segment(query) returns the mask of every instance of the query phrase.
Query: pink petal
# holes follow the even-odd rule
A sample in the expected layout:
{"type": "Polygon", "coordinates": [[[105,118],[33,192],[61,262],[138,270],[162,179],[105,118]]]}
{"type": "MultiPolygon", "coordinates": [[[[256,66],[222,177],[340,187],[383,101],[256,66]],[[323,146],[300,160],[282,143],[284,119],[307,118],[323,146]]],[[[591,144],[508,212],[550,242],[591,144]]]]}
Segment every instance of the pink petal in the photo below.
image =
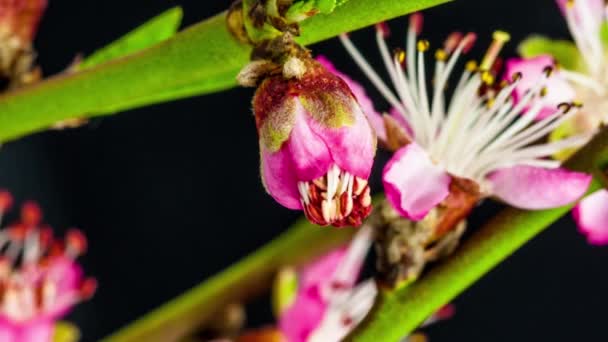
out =
{"type": "Polygon", "coordinates": [[[17,323],[11,321],[4,318],[0,318],[0,341],[5,342],[51,342],[54,331],[54,322],[50,320],[36,320],[17,323]]]}
{"type": "Polygon", "coordinates": [[[52,341],[54,332],[54,326],[53,322],[45,320],[40,320],[28,324],[24,324],[19,330],[19,336],[16,342],[37,342],[52,341]]]}
{"type": "Polygon", "coordinates": [[[448,196],[451,179],[444,169],[433,163],[425,151],[416,144],[412,143],[397,151],[385,167],[383,173],[383,181],[387,199],[400,214],[409,219],[420,220],[434,207],[448,196]]]}
{"type": "Polygon", "coordinates": [[[322,176],[326,173],[333,162],[332,156],[324,140],[312,130],[311,125],[315,125],[312,119],[304,109],[300,102],[296,100],[296,106],[295,123],[288,140],[282,146],[279,151],[273,153],[268,151],[261,145],[261,162],[262,176],[266,189],[272,197],[285,207],[292,209],[301,209],[300,198],[297,185],[297,181],[310,181],[322,176]]]}
{"type": "Polygon", "coordinates": [[[305,267],[301,272],[299,286],[304,289],[314,286],[320,286],[322,287],[327,283],[331,281],[334,273],[343,260],[346,254],[347,247],[341,247],[319,258],[315,261],[305,267]]]}
{"type": "Polygon", "coordinates": [[[595,245],[603,245],[608,244],[608,190],[599,190],[581,200],[577,206],[573,210],[573,215],[578,225],[580,231],[587,236],[588,242],[595,245]]]}
{"type": "Polygon", "coordinates": [[[288,342],[306,342],[308,337],[311,333],[319,324],[322,320],[328,304],[321,298],[319,287],[312,287],[305,291],[299,292],[293,305],[286,310],[281,316],[279,320],[279,325],[280,329],[288,342]]]}
{"type": "Polygon", "coordinates": [[[562,169],[548,169],[529,166],[515,166],[515,167],[499,169],[488,176],[488,180],[492,183],[492,194],[512,206],[524,209],[545,209],[563,206],[575,201],[585,194],[592,177],[586,174],[562,169]]]}
{"type": "MultiPolygon", "coordinates": [[[[516,103],[523,97],[527,90],[531,89],[543,75],[543,70],[548,66],[555,67],[555,63],[553,57],[546,55],[526,59],[522,58],[512,58],[507,61],[505,67],[505,78],[512,79],[513,75],[519,72],[523,76],[513,93],[513,98],[516,103]]],[[[542,99],[544,106],[536,119],[542,119],[554,113],[560,103],[572,101],[575,96],[574,90],[564,78],[559,73],[556,69],[546,83],[547,93],[542,99]]],[[[529,105],[526,109],[530,108],[529,105]]]]}
{"type": "Polygon", "coordinates": [[[358,105],[357,106],[354,100],[351,109],[353,112],[355,121],[352,125],[335,128],[327,127],[320,123],[310,120],[309,123],[311,130],[324,141],[331,154],[334,163],[341,169],[361,178],[368,179],[370,174],[374,159],[376,148],[376,138],[368,121],[358,105]]]}
{"type": "Polygon", "coordinates": [[[336,69],[331,61],[324,56],[319,56],[315,59],[324,66],[328,70],[345,81],[353,93],[367,117],[377,136],[381,140],[386,141],[386,132],[382,116],[375,109],[371,100],[368,96],[363,86],[345,74],[344,74],[336,69]]]}

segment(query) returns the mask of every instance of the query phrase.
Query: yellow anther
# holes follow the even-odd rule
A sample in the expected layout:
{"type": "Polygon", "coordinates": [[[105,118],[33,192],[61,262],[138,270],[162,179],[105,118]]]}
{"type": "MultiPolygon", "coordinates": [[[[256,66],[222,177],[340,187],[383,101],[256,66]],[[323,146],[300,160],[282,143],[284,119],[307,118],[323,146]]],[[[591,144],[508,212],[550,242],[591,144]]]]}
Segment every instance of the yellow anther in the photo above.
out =
{"type": "Polygon", "coordinates": [[[447,59],[447,55],[446,51],[442,49],[438,49],[435,54],[435,58],[440,61],[445,61],[447,59]]]}
{"type": "Polygon", "coordinates": [[[395,56],[398,62],[400,63],[404,63],[406,59],[406,54],[404,50],[399,49],[395,51],[395,56]]]}
{"type": "Polygon", "coordinates": [[[476,71],[478,66],[476,61],[472,60],[471,60],[467,62],[465,66],[466,70],[470,72],[474,72],[476,71]]]}
{"type": "Polygon", "coordinates": [[[429,41],[427,40],[421,40],[417,42],[417,47],[418,51],[422,52],[426,52],[429,49],[430,45],[429,41]]]}
{"type": "Polygon", "coordinates": [[[566,2],[566,6],[568,9],[572,9],[574,7],[575,3],[575,1],[573,0],[567,0],[566,2]]]}
{"type": "Polygon", "coordinates": [[[503,44],[509,41],[510,39],[510,34],[507,32],[499,30],[498,30],[493,33],[493,38],[495,41],[503,43],[503,44]]]}
{"type": "Polygon", "coordinates": [[[486,103],[487,108],[492,108],[495,102],[495,99],[493,98],[489,98],[486,103]]]}
{"type": "Polygon", "coordinates": [[[539,93],[540,96],[543,97],[547,95],[548,91],[546,87],[542,87],[539,93]]]}
{"type": "Polygon", "coordinates": [[[488,71],[482,71],[481,76],[482,81],[487,85],[491,85],[494,83],[495,79],[494,75],[492,75],[492,73],[488,71]]]}
{"type": "Polygon", "coordinates": [[[572,104],[574,107],[581,108],[583,107],[583,103],[579,100],[573,100],[572,104]]]}

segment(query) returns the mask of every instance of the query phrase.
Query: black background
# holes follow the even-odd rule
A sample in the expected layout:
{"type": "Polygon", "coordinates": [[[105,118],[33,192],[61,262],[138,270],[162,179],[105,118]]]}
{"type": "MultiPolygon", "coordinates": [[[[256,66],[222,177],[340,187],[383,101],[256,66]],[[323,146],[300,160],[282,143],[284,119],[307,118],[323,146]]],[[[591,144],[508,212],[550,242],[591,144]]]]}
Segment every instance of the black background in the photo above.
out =
{"type": "MultiPolygon", "coordinates": [[[[90,251],[82,260],[88,274],[98,277],[100,288],[94,299],[79,306],[68,318],[80,326],[87,341],[97,340],[191,287],[259,247],[284,230],[299,214],[278,206],[266,195],[259,181],[257,137],[249,105],[252,89],[234,89],[226,92],[136,110],[103,119],[77,130],[41,133],[5,145],[0,154],[0,185],[13,191],[19,201],[28,198],[38,200],[46,210],[47,222],[61,228],[76,225],[83,228],[90,240],[90,251]]],[[[433,341],[531,341],[536,340],[573,341],[605,341],[608,248],[589,247],[568,216],[535,239],[455,300],[458,314],[451,320],[427,329],[433,341]]],[[[78,52],[89,53],[173,5],[184,6],[186,25],[202,20],[228,7],[229,1],[106,0],[102,1],[50,0],[50,7],[42,23],[36,44],[45,73],[54,74],[64,69],[78,52]]],[[[476,31],[480,38],[472,56],[478,57],[494,29],[509,30],[514,38],[503,56],[514,55],[516,43],[529,33],[537,32],[556,37],[569,38],[566,26],[552,0],[517,0],[504,1],[460,0],[425,12],[424,36],[437,45],[452,30],[476,31]]],[[[362,80],[361,74],[335,39],[314,46],[314,50],[333,59],[339,68],[362,80]]],[[[355,41],[378,66],[379,59],[374,44],[373,30],[367,29],[353,35],[355,41]]],[[[251,311],[251,323],[260,324],[271,319],[267,302],[259,301],[251,311]]],[[[406,20],[391,21],[393,47],[404,41],[406,20]]],[[[486,205],[475,214],[471,224],[473,229],[497,208],[486,205]]],[[[372,91],[379,109],[387,109],[381,98],[372,91]]],[[[379,162],[386,160],[386,154],[380,153],[379,162]]]]}

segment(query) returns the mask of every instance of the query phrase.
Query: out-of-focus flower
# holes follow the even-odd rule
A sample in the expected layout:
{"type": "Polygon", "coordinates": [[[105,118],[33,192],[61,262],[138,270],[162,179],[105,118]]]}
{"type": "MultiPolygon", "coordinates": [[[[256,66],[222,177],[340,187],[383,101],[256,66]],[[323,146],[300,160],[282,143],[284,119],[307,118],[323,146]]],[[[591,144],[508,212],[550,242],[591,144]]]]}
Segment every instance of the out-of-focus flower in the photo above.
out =
{"type": "Polygon", "coordinates": [[[275,200],[287,208],[304,210],[307,218],[318,225],[358,226],[371,210],[371,200],[368,180],[376,149],[376,139],[368,121],[356,99],[346,83],[312,59],[291,57],[284,65],[282,74],[267,76],[259,86],[253,100],[253,107],[260,141],[262,178],[267,191],[275,200]]]}
{"type": "Polygon", "coordinates": [[[32,46],[32,42],[36,33],[41,18],[47,6],[47,0],[0,0],[0,78],[6,78],[11,86],[16,86],[37,80],[40,76],[40,70],[33,68],[35,53],[32,46]]]}
{"type": "MultiPolygon", "coordinates": [[[[399,50],[391,57],[384,39],[389,31],[378,25],[377,40],[386,68],[396,90],[396,94],[384,83],[346,35],[340,36],[344,46],[383,96],[401,114],[408,125],[400,130],[410,142],[401,147],[385,167],[383,177],[387,198],[403,216],[416,220],[422,219],[430,209],[447,200],[457,189],[473,199],[494,196],[516,207],[530,209],[540,209],[560,206],[578,199],[585,191],[590,181],[590,175],[560,169],[560,162],[544,159],[557,151],[582,145],[590,136],[583,135],[548,143],[536,143],[539,139],[573,116],[578,108],[574,104],[564,103],[540,120],[534,121],[544,106],[534,100],[545,95],[544,87],[551,73],[547,71],[515,105],[511,95],[523,78],[518,74],[497,90],[493,86],[495,77],[494,66],[500,50],[509,37],[507,33],[495,32],[493,41],[480,63],[468,62],[450,99],[446,99],[445,88],[459,57],[469,49],[474,42],[476,35],[455,33],[449,36],[443,48],[437,50],[432,93],[428,92],[424,59],[430,43],[424,40],[416,41],[422,25],[422,17],[418,14],[411,16],[406,51],[399,50]]],[[[475,204],[474,200],[467,203],[469,210],[475,204]]],[[[461,215],[466,215],[469,211],[463,210],[461,215]]]]}
{"type": "MultiPolygon", "coordinates": [[[[548,93],[578,100],[585,104],[578,114],[555,129],[550,135],[550,140],[553,141],[576,135],[593,133],[603,123],[608,123],[608,63],[606,54],[608,43],[604,28],[608,25],[605,2],[601,0],[556,0],[565,17],[568,26],[574,39],[574,44],[566,41],[553,41],[545,38],[533,37],[521,44],[520,51],[525,58],[512,61],[511,66],[516,69],[538,70],[554,64],[553,59],[559,63],[554,80],[546,85],[548,93]]],[[[593,244],[608,244],[608,197],[605,190],[600,190],[582,200],[572,213],[579,226],[579,230],[587,236],[589,242],[593,244]]],[[[560,150],[554,157],[561,160],[565,159],[577,150],[573,148],[560,150]]],[[[526,91],[523,86],[515,91],[526,91]]],[[[531,81],[535,76],[533,71],[530,76],[531,81]]]]}
{"type": "MultiPolygon", "coordinates": [[[[90,297],[95,292],[96,282],[93,278],[84,278],[82,268],[74,261],[80,254],[84,253],[87,247],[86,239],[80,231],[73,229],[68,231],[64,241],[55,240],[50,227],[41,224],[42,214],[40,208],[34,202],[26,202],[21,209],[21,219],[0,231],[0,272],[0,341],[13,342],[39,342],[52,341],[56,322],[63,316],[77,303],[90,297]]],[[[1,191],[0,196],[0,217],[6,213],[12,202],[9,192],[1,191]]]]}
{"type": "Polygon", "coordinates": [[[372,241],[372,232],[370,227],[363,225],[348,247],[340,248],[329,253],[310,264],[297,273],[297,287],[292,299],[288,300],[280,309],[279,316],[279,329],[288,342],[328,342],[339,341],[351,331],[365,316],[373,304],[377,291],[374,280],[368,280],[356,285],[357,280],[364,260],[372,241]]]}

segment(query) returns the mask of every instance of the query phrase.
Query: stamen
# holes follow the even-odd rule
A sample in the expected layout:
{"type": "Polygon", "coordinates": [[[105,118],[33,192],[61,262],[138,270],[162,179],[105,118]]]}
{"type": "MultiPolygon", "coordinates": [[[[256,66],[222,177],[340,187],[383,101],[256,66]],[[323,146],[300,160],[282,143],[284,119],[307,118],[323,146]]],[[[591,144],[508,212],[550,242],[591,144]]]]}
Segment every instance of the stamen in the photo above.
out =
{"type": "Polygon", "coordinates": [[[482,70],[490,70],[495,61],[504,45],[504,44],[510,40],[510,36],[507,32],[501,31],[495,31],[493,35],[493,41],[487,51],[481,63],[480,68],[482,70]]]}
{"type": "Polygon", "coordinates": [[[311,182],[298,182],[298,189],[302,206],[305,213],[310,220],[315,223],[324,226],[329,224],[339,227],[349,225],[360,225],[362,219],[368,215],[371,209],[371,199],[367,182],[347,172],[343,171],[336,165],[332,165],[329,169],[326,175],[311,182]],[[355,184],[357,187],[358,193],[353,192],[355,184]]]}

